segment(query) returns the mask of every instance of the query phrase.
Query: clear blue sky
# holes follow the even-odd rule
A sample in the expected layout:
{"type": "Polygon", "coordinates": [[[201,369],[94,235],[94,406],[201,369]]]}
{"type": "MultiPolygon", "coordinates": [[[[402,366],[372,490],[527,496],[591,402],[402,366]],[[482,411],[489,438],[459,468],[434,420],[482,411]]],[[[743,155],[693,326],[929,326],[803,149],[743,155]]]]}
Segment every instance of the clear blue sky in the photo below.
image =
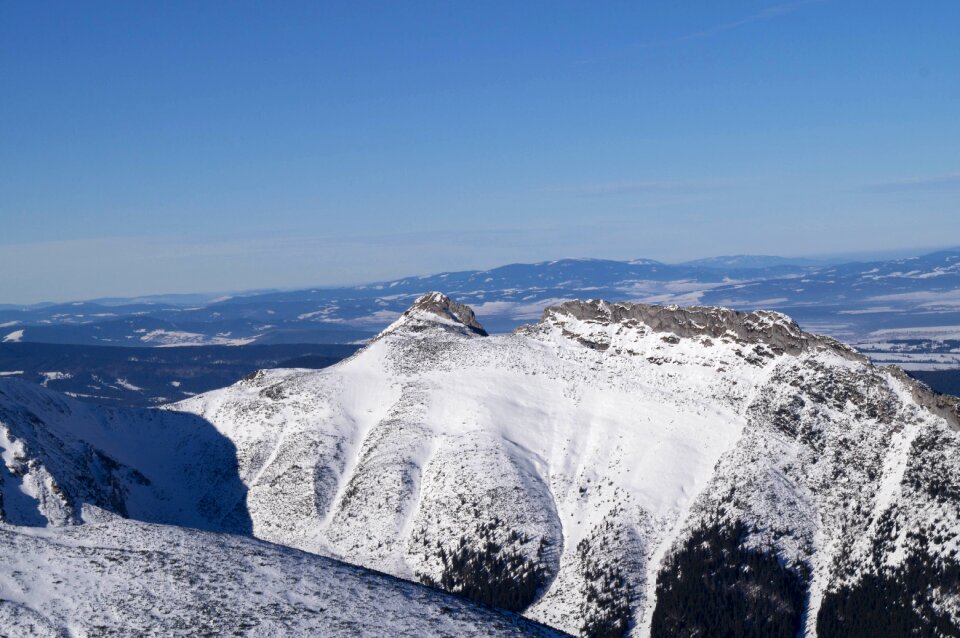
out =
{"type": "Polygon", "coordinates": [[[137,2],[0,2],[0,302],[340,283],[570,256],[678,260],[729,253],[815,254],[960,244],[960,2],[948,0],[915,3],[829,0],[801,2],[354,2],[137,2]]]}

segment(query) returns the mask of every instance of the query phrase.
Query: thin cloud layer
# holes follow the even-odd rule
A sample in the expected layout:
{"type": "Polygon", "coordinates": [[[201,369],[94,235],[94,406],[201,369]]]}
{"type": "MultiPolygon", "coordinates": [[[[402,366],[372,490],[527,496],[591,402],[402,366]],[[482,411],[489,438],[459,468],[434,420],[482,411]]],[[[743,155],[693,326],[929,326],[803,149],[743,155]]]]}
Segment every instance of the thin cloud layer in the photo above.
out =
{"type": "Polygon", "coordinates": [[[868,192],[891,192],[936,190],[960,188],[960,172],[926,176],[921,176],[878,182],[865,186],[864,190],[868,192]]]}

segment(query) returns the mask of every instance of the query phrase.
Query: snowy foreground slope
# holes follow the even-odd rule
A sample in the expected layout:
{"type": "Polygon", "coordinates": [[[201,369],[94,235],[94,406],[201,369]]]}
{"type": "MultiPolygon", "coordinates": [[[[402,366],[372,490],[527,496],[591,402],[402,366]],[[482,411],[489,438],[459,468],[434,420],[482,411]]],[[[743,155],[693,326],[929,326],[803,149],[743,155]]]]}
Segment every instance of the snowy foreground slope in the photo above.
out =
{"type": "Polygon", "coordinates": [[[103,519],[74,527],[46,528],[0,526],[0,635],[21,637],[100,636],[367,636],[557,636],[555,632],[516,616],[479,607],[457,597],[336,561],[243,537],[121,520],[103,519]]]}
{"type": "Polygon", "coordinates": [[[956,560],[960,530],[960,439],[956,401],[932,394],[894,368],[879,368],[840,342],[802,332],[788,317],[775,313],[571,301],[547,310],[540,322],[507,335],[487,336],[470,309],[436,293],[425,296],[359,354],[324,371],[273,370],[158,411],[94,411],[12,381],[0,385],[5,520],[15,523],[65,525],[81,521],[83,502],[142,520],[242,533],[441,587],[582,635],[709,635],[751,628],[753,636],[868,635],[917,628],[917,635],[960,635],[960,567],[956,560]]]}

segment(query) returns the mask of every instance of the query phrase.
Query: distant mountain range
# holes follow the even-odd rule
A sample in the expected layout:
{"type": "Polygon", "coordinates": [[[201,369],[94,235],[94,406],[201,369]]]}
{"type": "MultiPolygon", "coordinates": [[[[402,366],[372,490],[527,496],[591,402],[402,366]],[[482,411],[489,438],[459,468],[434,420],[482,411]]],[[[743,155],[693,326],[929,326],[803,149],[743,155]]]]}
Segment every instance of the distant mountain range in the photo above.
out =
{"type": "Polygon", "coordinates": [[[717,268],[761,269],[782,266],[806,266],[825,265],[832,262],[801,258],[786,258],[777,256],[759,255],[733,255],[731,256],[720,256],[689,261],[682,264],[687,266],[717,268]]]}
{"type": "Polygon", "coordinates": [[[572,299],[595,298],[650,303],[723,306],[746,310],[763,308],[787,312],[807,329],[858,344],[877,358],[919,368],[954,367],[960,365],[960,349],[942,344],[960,338],[960,248],[910,258],[826,265],[772,256],[725,256],[672,265],[646,259],[627,261],[568,259],[530,264],[512,264],[488,270],[453,272],[347,287],[245,293],[226,298],[195,295],[117,299],[0,309],[0,341],[134,346],[217,345],[362,342],[393,321],[418,295],[438,289],[472,305],[490,332],[505,332],[536,319],[546,306],[572,299]]]}

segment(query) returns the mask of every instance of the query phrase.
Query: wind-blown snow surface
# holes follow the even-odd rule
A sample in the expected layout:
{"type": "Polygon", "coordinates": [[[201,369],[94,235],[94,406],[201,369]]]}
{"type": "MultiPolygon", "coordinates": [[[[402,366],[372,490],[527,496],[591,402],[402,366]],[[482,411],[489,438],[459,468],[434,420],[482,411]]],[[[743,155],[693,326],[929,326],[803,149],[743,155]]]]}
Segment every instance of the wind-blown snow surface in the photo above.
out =
{"type": "MultiPolygon", "coordinates": [[[[430,582],[442,582],[446,555],[465,545],[481,551],[488,538],[544,566],[544,587],[525,613],[530,617],[574,633],[598,610],[590,590],[597,573],[623,573],[636,636],[648,631],[660,561],[697,525],[720,514],[756,525],[753,543],[772,547],[787,562],[806,565],[812,572],[809,618],[815,618],[820,598],[872,545],[878,515],[947,519],[953,539],[957,536],[957,502],[942,502],[903,486],[904,467],[925,463],[910,444],[922,432],[936,432],[948,448],[940,472],[960,470],[955,405],[941,406],[942,416],[918,403],[935,401],[897,371],[874,368],[865,358],[835,341],[804,334],[784,315],[704,309],[689,315],[677,309],[578,301],[547,312],[540,323],[511,335],[481,337],[444,317],[434,320],[417,305],[358,355],[330,369],[313,372],[276,370],[174,406],[209,420],[236,445],[255,536],[430,582]]],[[[889,550],[903,553],[906,536],[889,550]]],[[[952,540],[935,551],[950,551],[952,540]]]]}
{"type": "MultiPolygon", "coordinates": [[[[321,371],[273,370],[159,411],[95,412],[13,380],[0,384],[0,421],[5,427],[4,518],[21,524],[78,523],[78,504],[90,503],[143,520],[238,532],[474,595],[571,633],[625,619],[633,636],[650,633],[660,569],[698,529],[717,521],[747,525],[742,545],[775,554],[783,566],[799,574],[809,598],[802,630],[813,636],[821,603],[839,590],[918,556],[925,562],[951,560],[960,532],[960,445],[957,403],[927,391],[894,368],[879,368],[837,341],[804,333],[783,314],[764,312],[744,314],[722,309],[572,302],[547,310],[541,322],[508,335],[485,336],[469,309],[433,293],[423,298],[359,354],[321,371]],[[186,435],[191,425],[204,435],[195,440],[186,435]],[[221,469],[209,479],[204,465],[221,469]],[[231,490],[211,489],[224,480],[231,490]]],[[[957,626],[960,592],[948,582],[923,593],[957,626]]]]}
{"type": "Polygon", "coordinates": [[[0,525],[0,634],[19,638],[75,636],[368,636],[559,636],[556,632],[511,614],[480,607],[448,594],[330,559],[242,537],[122,520],[101,514],[82,526],[39,529],[0,525]]]}

